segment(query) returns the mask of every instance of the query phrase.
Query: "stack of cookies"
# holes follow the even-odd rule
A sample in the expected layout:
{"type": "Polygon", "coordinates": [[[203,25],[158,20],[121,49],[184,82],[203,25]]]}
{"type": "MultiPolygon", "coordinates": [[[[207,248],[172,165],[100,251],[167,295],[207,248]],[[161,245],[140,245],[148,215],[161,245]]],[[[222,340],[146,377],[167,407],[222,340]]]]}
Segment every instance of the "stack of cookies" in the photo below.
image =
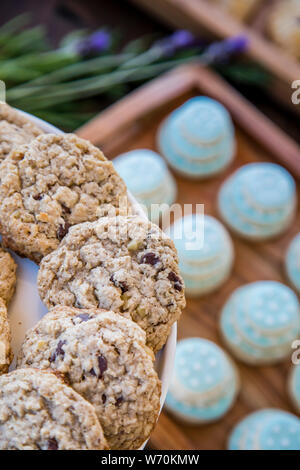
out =
{"type": "Polygon", "coordinates": [[[188,423],[197,424],[201,424],[218,420],[230,409],[234,402],[239,389],[239,380],[236,368],[231,360],[223,350],[214,343],[203,338],[187,338],[179,342],[177,347],[173,377],[166,400],[166,407],[174,416],[188,423]]]}
{"type": "Polygon", "coordinates": [[[170,233],[178,252],[180,270],[185,282],[186,294],[190,297],[201,296],[212,292],[222,285],[228,277],[232,267],[234,258],[233,244],[229,235],[225,228],[218,220],[211,216],[206,215],[194,214],[179,219],[172,225],[170,233]]]}
{"type": "Polygon", "coordinates": [[[287,170],[276,164],[264,162],[265,163],[254,163],[242,166],[224,182],[219,193],[219,198],[218,202],[220,214],[229,227],[239,235],[249,240],[265,240],[275,236],[283,232],[291,223],[295,214],[296,202],[296,189],[294,180],[287,170]]]}
{"type": "Polygon", "coordinates": [[[0,291],[0,333],[0,370],[0,423],[1,430],[0,449],[138,449],[149,436],[159,415],[161,385],[154,367],[154,354],[164,346],[173,323],[177,321],[185,305],[184,284],[179,272],[177,254],[173,243],[156,225],[134,214],[127,197],[126,185],[103,153],[88,142],[70,134],[63,135],[45,134],[31,126],[27,120],[6,105],[0,103],[0,139],[7,135],[7,144],[1,148],[0,187],[0,227],[3,245],[39,264],[38,287],[42,299],[51,310],[27,334],[17,360],[17,370],[6,374],[11,359],[9,330],[4,301],[8,301],[13,292],[15,276],[15,264],[8,253],[3,253],[3,270],[1,263],[0,291]],[[2,287],[2,273],[6,280],[6,292],[2,287]],[[15,116],[10,120],[4,116],[15,116]]]}
{"type": "Polygon", "coordinates": [[[249,415],[236,426],[231,434],[228,445],[228,450],[299,450],[300,442],[300,418],[284,411],[275,409],[263,409],[249,415]]]}
{"type": "Polygon", "coordinates": [[[170,114],[161,126],[158,136],[158,145],[162,154],[173,169],[183,175],[192,178],[197,178],[201,179],[210,177],[224,170],[231,162],[235,153],[235,145],[234,128],[229,114],[222,104],[210,98],[202,96],[198,96],[189,100],[170,114]]]}
{"type": "Polygon", "coordinates": [[[231,296],[223,308],[221,319],[221,327],[222,335],[228,347],[237,358],[247,363],[254,364],[268,364],[275,363],[288,357],[291,351],[291,344],[298,338],[300,331],[300,309],[298,299],[294,292],[286,286],[278,282],[272,281],[259,281],[238,288],[231,296]]]}

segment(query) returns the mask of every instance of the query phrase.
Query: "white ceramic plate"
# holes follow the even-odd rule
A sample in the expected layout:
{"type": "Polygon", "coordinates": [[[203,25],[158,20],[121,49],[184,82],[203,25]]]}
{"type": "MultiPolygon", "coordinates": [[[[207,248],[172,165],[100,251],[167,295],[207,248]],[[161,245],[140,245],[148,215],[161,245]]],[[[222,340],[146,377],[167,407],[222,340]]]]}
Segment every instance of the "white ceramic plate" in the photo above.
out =
{"type": "MultiPolygon", "coordinates": [[[[47,312],[47,309],[40,299],[38,293],[36,280],[38,271],[37,265],[33,262],[27,259],[22,258],[12,253],[13,256],[18,265],[16,291],[9,307],[9,317],[12,333],[12,346],[15,358],[23,340],[27,330],[35,325],[40,318],[47,312]]],[[[175,323],[172,328],[171,333],[165,346],[156,356],[156,368],[162,382],[161,409],[164,403],[171,378],[173,368],[176,346],[177,326],[175,323]]],[[[31,115],[26,115],[45,132],[49,133],[62,134],[63,132],[51,125],[31,115]]],[[[145,218],[145,214],[131,194],[128,195],[137,208],[139,215],[145,218]]],[[[15,368],[15,359],[14,360],[11,369],[15,368]]]]}

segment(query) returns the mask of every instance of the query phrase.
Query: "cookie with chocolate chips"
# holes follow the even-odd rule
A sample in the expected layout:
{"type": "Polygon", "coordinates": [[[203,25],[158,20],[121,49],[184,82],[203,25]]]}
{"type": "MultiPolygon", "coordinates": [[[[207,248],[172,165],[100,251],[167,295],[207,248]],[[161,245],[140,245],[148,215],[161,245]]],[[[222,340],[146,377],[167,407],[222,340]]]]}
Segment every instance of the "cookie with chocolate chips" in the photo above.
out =
{"type": "Polygon", "coordinates": [[[0,162],[7,158],[11,151],[18,146],[29,143],[35,138],[44,133],[24,115],[4,103],[0,103],[0,162]]]}
{"type": "Polygon", "coordinates": [[[114,215],[122,210],[127,211],[127,194],[125,184],[115,171],[111,162],[107,160],[101,151],[88,142],[72,134],[59,135],[51,134],[43,134],[26,145],[18,147],[6,158],[0,168],[0,225],[4,246],[9,247],[21,255],[28,257],[39,263],[42,257],[55,250],[72,225],[87,221],[93,221],[104,215],[114,215]]]}
{"type": "Polygon", "coordinates": [[[108,448],[102,429],[92,405],[65,383],[51,371],[45,371],[29,368],[12,371],[14,372],[0,376],[0,450],[104,450],[108,448]]]}
{"type": "Polygon", "coordinates": [[[154,354],[146,345],[145,332],[136,324],[116,313],[95,308],[91,309],[78,309],[71,307],[58,306],[45,315],[34,328],[28,331],[20,352],[18,363],[18,367],[35,367],[43,369],[53,369],[65,375],[68,384],[72,387],[94,406],[109,446],[113,449],[137,449],[149,436],[156,422],[160,406],[160,382],[153,366],[154,354]]]}
{"type": "Polygon", "coordinates": [[[173,243],[157,226],[137,216],[119,216],[114,218],[104,217],[96,222],[80,224],[71,228],[58,248],[42,260],[38,276],[38,285],[41,298],[49,308],[58,305],[66,305],[81,308],[99,308],[110,309],[135,322],[146,332],[148,345],[156,352],[165,344],[173,323],[178,320],[185,305],[184,288],[183,281],[179,273],[177,253],[173,243]]]}

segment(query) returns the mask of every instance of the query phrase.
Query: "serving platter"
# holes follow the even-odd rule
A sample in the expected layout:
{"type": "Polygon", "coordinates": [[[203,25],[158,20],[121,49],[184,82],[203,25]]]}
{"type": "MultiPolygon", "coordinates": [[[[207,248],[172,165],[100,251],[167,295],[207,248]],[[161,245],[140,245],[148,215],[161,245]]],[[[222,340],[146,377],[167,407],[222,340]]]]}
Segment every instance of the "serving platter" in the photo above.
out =
{"type": "Polygon", "coordinates": [[[254,10],[246,22],[240,21],[207,0],[131,0],[131,2],[144,9],[173,28],[188,29],[198,36],[203,36],[212,39],[225,39],[233,36],[246,35],[249,39],[249,45],[246,53],[249,58],[257,62],[272,74],[272,79],[267,91],[275,98],[295,113],[299,113],[299,106],[292,105],[291,98],[292,91],[291,84],[300,77],[300,62],[268,38],[266,22],[275,3],[283,0],[266,0],[254,10]]]}
{"type": "MultiPolygon", "coordinates": [[[[205,213],[218,217],[216,205],[218,191],[225,178],[241,165],[251,162],[264,161],[274,161],[286,167],[293,175],[297,182],[298,196],[300,192],[300,148],[294,141],[212,71],[197,65],[190,65],[176,69],[143,86],[106,110],[86,125],[77,131],[78,135],[101,147],[108,158],[113,158],[119,154],[133,149],[146,148],[157,151],[156,139],[159,126],[169,113],[191,97],[198,95],[207,95],[223,103],[231,114],[235,124],[237,144],[237,155],[231,166],[222,174],[210,180],[199,182],[174,175],[178,186],[178,195],[177,202],[191,204],[203,203],[205,213]]],[[[188,426],[175,421],[168,413],[162,412],[148,445],[155,449],[224,449],[229,431],[243,417],[250,412],[263,407],[277,407],[293,411],[287,395],[287,375],[292,363],[289,359],[280,365],[271,367],[251,367],[238,363],[242,386],[240,395],[232,410],[220,421],[214,424],[201,426],[188,426]]],[[[199,299],[187,299],[187,306],[178,324],[178,338],[200,336],[214,341],[224,347],[219,335],[218,320],[222,306],[233,290],[245,283],[257,280],[275,280],[287,283],[283,268],[284,253],[291,239],[300,229],[300,202],[299,200],[296,218],[289,230],[280,237],[268,242],[252,244],[241,240],[233,235],[236,259],[231,277],[217,292],[199,299]]]]}

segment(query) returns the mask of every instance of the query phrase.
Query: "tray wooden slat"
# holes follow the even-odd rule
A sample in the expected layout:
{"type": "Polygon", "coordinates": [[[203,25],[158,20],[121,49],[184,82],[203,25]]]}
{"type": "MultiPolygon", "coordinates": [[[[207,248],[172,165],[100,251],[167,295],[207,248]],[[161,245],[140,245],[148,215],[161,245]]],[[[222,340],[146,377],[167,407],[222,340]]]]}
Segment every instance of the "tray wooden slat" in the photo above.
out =
{"type": "MultiPolygon", "coordinates": [[[[162,121],[170,112],[189,98],[198,94],[204,94],[218,99],[225,104],[235,121],[237,144],[237,156],[230,168],[223,174],[210,180],[201,182],[189,180],[176,176],[178,187],[178,200],[179,204],[192,203],[205,203],[205,213],[217,216],[216,199],[218,191],[225,178],[241,165],[251,162],[276,160],[288,167],[294,176],[299,180],[300,174],[300,153],[298,145],[289,138],[214,73],[199,66],[191,66],[177,69],[149,83],[111,107],[82,128],[77,131],[79,135],[102,147],[109,158],[131,149],[146,148],[157,150],[156,143],[157,130],[162,121]]],[[[149,446],[156,449],[221,449],[225,447],[228,434],[235,423],[248,413],[263,407],[277,407],[293,411],[287,395],[286,386],[288,372],[291,366],[290,359],[274,367],[248,367],[238,362],[238,368],[241,376],[242,388],[238,399],[231,411],[219,422],[201,427],[182,425],[163,412],[151,437],[149,446]]],[[[284,254],[291,239],[300,229],[300,211],[298,210],[296,219],[288,231],[280,237],[268,242],[252,244],[233,236],[236,259],[231,277],[217,292],[201,299],[188,299],[187,306],[178,325],[178,338],[190,336],[202,336],[217,342],[223,346],[219,336],[218,321],[222,306],[233,290],[247,282],[271,279],[287,283],[283,268],[284,254]]],[[[300,189],[297,182],[298,194],[300,189]]]]}
{"type": "Polygon", "coordinates": [[[250,40],[248,55],[259,63],[267,68],[290,87],[291,83],[300,76],[300,66],[297,60],[292,57],[278,46],[274,44],[255,29],[237,20],[216,6],[210,4],[204,0],[130,0],[142,7],[151,12],[171,26],[179,28],[187,28],[196,34],[199,34],[199,29],[203,28],[214,35],[220,38],[227,38],[232,36],[246,33],[250,40]]]}
{"type": "Polygon", "coordinates": [[[206,35],[215,39],[227,38],[239,34],[247,35],[250,40],[247,55],[266,69],[273,75],[267,90],[268,94],[282,105],[297,115],[300,115],[300,107],[291,103],[291,83],[300,77],[300,63],[276,44],[271,41],[264,32],[267,14],[275,0],[269,0],[265,6],[260,8],[247,24],[241,22],[216,6],[209,3],[205,0],[130,0],[134,3],[160,19],[173,28],[182,28],[189,29],[197,35],[206,35]]]}

